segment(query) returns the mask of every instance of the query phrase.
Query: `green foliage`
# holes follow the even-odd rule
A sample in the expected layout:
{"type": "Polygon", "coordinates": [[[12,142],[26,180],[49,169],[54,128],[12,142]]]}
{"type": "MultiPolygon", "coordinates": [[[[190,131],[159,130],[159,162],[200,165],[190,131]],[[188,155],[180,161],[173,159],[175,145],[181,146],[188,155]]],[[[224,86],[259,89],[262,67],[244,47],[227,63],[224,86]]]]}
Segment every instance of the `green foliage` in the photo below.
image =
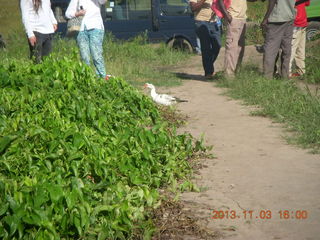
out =
{"type": "Polygon", "coordinates": [[[319,69],[320,63],[320,38],[315,40],[307,43],[306,52],[306,75],[304,78],[307,82],[312,83],[320,83],[320,67],[319,69]]]}
{"type": "Polygon", "coordinates": [[[12,60],[0,65],[0,213],[0,239],[129,239],[133,231],[141,226],[144,235],[149,237],[153,230],[152,224],[148,218],[148,209],[156,207],[159,203],[159,196],[157,188],[175,182],[177,178],[185,178],[191,171],[187,159],[196,151],[201,149],[198,145],[194,146],[192,136],[184,134],[179,136],[171,126],[162,119],[155,105],[147,98],[120,78],[113,78],[108,81],[97,78],[89,67],[79,61],[77,51],[71,49],[72,54],[69,58],[53,56],[46,59],[42,64],[34,65],[29,61],[12,60]]]}
{"type": "Polygon", "coordinates": [[[248,18],[247,21],[252,22],[254,22],[260,24],[262,21],[267,9],[268,1],[263,2],[259,0],[255,2],[248,2],[248,6],[247,13],[248,18]]]}
{"type": "Polygon", "coordinates": [[[267,79],[258,74],[258,69],[253,66],[246,66],[240,73],[234,81],[229,81],[225,79],[221,82],[223,86],[231,88],[229,92],[233,97],[244,99],[246,103],[261,106],[260,110],[254,112],[255,115],[270,116],[278,121],[287,125],[289,129],[294,130],[296,134],[293,137],[295,142],[302,145],[314,148],[315,150],[320,149],[320,99],[304,92],[297,87],[294,81],[274,79],[267,79]]]}
{"type": "MultiPolygon", "coordinates": [[[[185,60],[187,59],[188,54],[181,52],[171,50],[164,44],[153,45],[147,43],[147,38],[143,35],[139,36],[129,41],[121,41],[114,39],[112,35],[107,34],[103,44],[104,52],[104,56],[107,73],[113,75],[121,77],[125,79],[131,84],[137,86],[142,85],[146,82],[151,82],[159,86],[169,86],[178,85],[181,81],[175,74],[167,71],[163,71],[163,68],[185,60]]],[[[23,32],[12,32],[9,36],[7,43],[7,51],[0,50],[0,63],[5,63],[13,58],[27,60],[29,57],[29,52],[27,40],[23,32]]],[[[80,58],[80,53],[76,46],[76,41],[73,39],[60,38],[56,36],[53,42],[53,52],[61,56],[66,56],[70,54],[72,48],[77,54],[79,60],[80,58]]]]}

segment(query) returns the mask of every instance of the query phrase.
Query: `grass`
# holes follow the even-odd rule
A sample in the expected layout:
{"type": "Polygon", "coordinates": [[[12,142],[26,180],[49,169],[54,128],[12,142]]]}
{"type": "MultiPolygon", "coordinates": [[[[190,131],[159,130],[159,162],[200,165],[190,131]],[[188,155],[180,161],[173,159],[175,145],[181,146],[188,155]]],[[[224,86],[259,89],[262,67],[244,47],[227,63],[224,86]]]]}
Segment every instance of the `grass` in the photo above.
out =
{"type": "Polygon", "coordinates": [[[317,39],[308,43],[307,42],[306,53],[306,76],[302,79],[309,83],[314,83],[319,84],[320,82],[320,67],[319,69],[320,63],[320,35],[318,35],[319,39],[317,39]]]}
{"type": "MultiPolygon", "coordinates": [[[[146,82],[151,82],[159,86],[171,86],[180,84],[181,80],[177,78],[175,74],[161,70],[159,66],[169,66],[178,63],[187,59],[189,54],[170,50],[163,44],[157,45],[156,47],[147,43],[145,36],[142,35],[130,41],[120,41],[115,39],[110,35],[107,34],[103,45],[104,51],[104,56],[107,72],[109,74],[116,76],[122,77],[135,86],[139,86],[146,82]]],[[[7,50],[0,50],[0,64],[5,62],[9,59],[13,58],[29,60],[29,51],[26,38],[22,32],[15,32],[8,35],[7,46],[7,50]]],[[[53,42],[54,47],[53,52],[62,55],[68,56],[70,54],[70,49],[74,49],[76,45],[75,40],[71,39],[62,39],[58,37],[53,42]]],[[[80,60],[80,54],[78,49],[76,47],[78,54],[80,60]]]]}
{"type": "Polygon", "coordinates": [[[1,4],[0,13],[0,20],[1,24],[0,35],[1,33],[4,37],[6,41],[12,32],[23,31],[23,27],[22,24],[20,11],[19,6],[20,1],[14,0],[9,1],[5,0],[0,0],[0,6],[1,4]]]}
{"type": "Polygon", "coordinates": [[[234,98],[239,99],[243,99],[246,104],[259,106],[259,110],[252,112],[253,115],[266,116],[270,117],[278,122],[283,123],[294,134],[289,134],[288,139],[289,142],[313,149],[318,153],[320,149],[320,99],[313,96],[309,93],[304,92],[297,87],[295,81],[289,80],[283,80],[275,79],[271,80],[263,77],[256,66],[244,66],[243,68],[235,80],[230,80],[224,79],[220,80],[219,85],[220,86],[229,88],[228,94],[234,98]]]}
{"type": "Polygon", "coordinates": [[[247,14],[248,18],[247,21],[252,22],[256,22],[254,23],[260,24],[262,21],[264,16],[267,9],[267,6],[268,2],[266,1],[264,2],[258,1],[254,2],[248,2],[248,7],[247,14]]]}
{"type": "MultiPolygon", "coordinates": [[[[106,35],[104,43],[104,58],[106,63],[107,73],[117,76],[122,77],[135,86],[139,86],[146,82],[151,82],[159,86],[171,86],[180,84],[180,79],[174,74],[162,70],[158,66],[167,66],[178,63],[187,59],[188,55],[185,53],[172,51],[163,44],[159,46],[155,47],[153,45],[147,44],[146,37],[142,35],[129,42],[125,42],[114,39],[111,35],[106,35]]],[[[23,29],[19,5],[19,1],[10,1],[0,0],[3,6],[0,10],[1,33],[6,41],[7,47],[6,51],[0,50],[0,64],[5,62],[10,58],[24,59],[28,62],[29,52],[26,36],[23,29]]],[[[66,55],[70,54],[70,51],[76,44],[74,40],[61,39],[57,38],[54,42],[54,48],[53,52],[66,55]]]]}

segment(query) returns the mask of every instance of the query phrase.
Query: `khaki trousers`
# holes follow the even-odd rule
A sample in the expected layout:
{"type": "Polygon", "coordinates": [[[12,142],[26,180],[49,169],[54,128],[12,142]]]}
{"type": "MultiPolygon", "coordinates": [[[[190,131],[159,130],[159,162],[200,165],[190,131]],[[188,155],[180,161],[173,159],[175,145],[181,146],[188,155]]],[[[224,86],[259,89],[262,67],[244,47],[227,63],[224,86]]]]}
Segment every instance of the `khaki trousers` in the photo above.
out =
{"type": "Polygon", "coordinates": [[[225,72],[227,76],[232,77],[233,77],[237,68],[238,68],[242,61],[244,53],[245,47],[245,40],[246,24],[246,20],[244,19],[232,19],[232,22],[227,24],[226,40],[225,49],[225,72]]]}
{"type": "Polygon", "coordinates": [[[290,22],[278,23],[267,23],[266,34],[264,49],[265,50],[264,54],[263,65],[264,73],[265,77],[269,78],[273,78],[274,72],[274,68],[277,55],[280,49],[282,50],[281,57],[281,67],[279,70],[281,77],[285,78],[289,78],[289,67],[291,55],[292,40],[293,30],[293,23],[291,20],[290,22]]]}
{"type": "Polygon", "coordinates": [[[292,72],[293,62],[295,62],[297,74],[298,73],[301,75],[305,74],[305,55],[306,35],[306,27],[295,27],[293,31],[292,50],[290,61],[290,66],[289,71],[290,69],[290,75],[292,72]]]}

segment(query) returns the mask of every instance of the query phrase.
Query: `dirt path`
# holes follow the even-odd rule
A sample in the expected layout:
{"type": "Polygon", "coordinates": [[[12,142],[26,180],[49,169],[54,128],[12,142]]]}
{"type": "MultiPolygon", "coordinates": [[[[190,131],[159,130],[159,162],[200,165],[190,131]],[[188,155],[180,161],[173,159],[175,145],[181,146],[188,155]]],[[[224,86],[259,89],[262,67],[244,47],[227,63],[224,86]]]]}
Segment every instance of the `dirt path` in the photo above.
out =
{"type": "MultiPolygon", "coordinates": [[[[190,78],[184,81],[182,86],[165,90],[177,96],[189,99],[189,103],[180,103],[177,108],[190,117],[188,124],[181,130],[189,132],[198,138],[203,134],[208,145],[213,145],[216,158],[204,160],[205,166],[196,177],[196,182],[205,190],[198,193],[189,192],[182,195],[182,199],[186,204],[186,208],[199,217],[202,225],[212,230],[219,230],[222,234],[222,239],[242,240],[264,240],[275,239],[298,240],[320,240],[320,156],[311,154],[295,146],[288,145],[282,137],[284,133],[283,128],[266,118],[249,116],[250,107],[242,105],[240,101],[233,100],[223,95],[224,89],[216,87],[214,83],[201,80],[202,69],[200,57],[196,56],[191,60],[190,65],[172,70],[190,78]],[[231,216],[234,210],[238,216],[234,219],[212,219],[214,210],[220,210],[227,211],[231,216]],[[294,219],[297,210],[306,211],[308,215],[306,219],[294,219]],[[290,218],[281,220],[279,211],[289,210],[290,218]],[[272,214],[271,219],[260,219],[260,213],[262,218],[267,209],[272,214]]],[[[248,57],[255,50],[250,46],[247,52],[247,61],[261,61],[261,56],[248,57]]],[[[223,51],[216,65],[219,71],[222,66],[223,57],[223,51]]]]}

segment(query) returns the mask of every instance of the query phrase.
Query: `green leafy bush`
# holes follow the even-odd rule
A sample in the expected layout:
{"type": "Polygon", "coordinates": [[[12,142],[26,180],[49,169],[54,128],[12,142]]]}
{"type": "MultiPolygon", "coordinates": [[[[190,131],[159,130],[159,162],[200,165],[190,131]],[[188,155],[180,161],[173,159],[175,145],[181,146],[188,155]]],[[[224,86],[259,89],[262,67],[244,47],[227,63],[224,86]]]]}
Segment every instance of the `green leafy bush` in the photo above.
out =
{"type": "Polygon", "coordinates": [[[8,64],[0,66],[0,239],[129,239],[135,229],[144,223],[144,231],[152,231],[152,226],[148,217],[148,209],[156,207],[159,202],[158,188],[174,182],[176,178],[186,177],[191,171],[187,160],[197,149],[193,145],[193,138],[188,135],[178,135],[172,127],[162,119],[157,109],[151,101],[122,79],[114,78],[108,81],[98,79],[90,68],[78,61],[75,53],[73,57],[50,57],[40,65],[33,65],[28,61],[11,60],[8,64]]]}

